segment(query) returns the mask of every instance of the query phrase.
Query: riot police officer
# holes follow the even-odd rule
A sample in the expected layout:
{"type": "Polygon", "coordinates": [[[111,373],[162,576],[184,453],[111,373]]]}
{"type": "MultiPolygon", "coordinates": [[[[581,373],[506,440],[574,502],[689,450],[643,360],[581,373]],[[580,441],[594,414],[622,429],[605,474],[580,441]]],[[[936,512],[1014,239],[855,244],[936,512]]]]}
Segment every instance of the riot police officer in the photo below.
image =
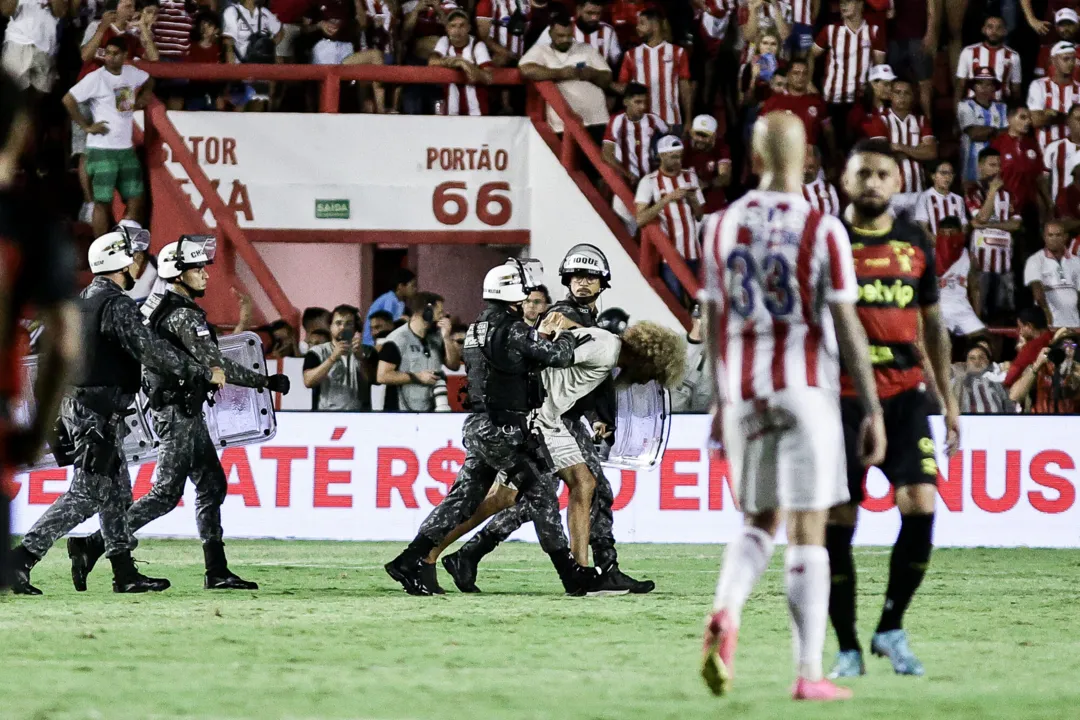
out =
{"type": "MultiPolygon", "coordinates": [[[[472,407],[463,429],[466,459],[446,499],[425,519],[412,543],[384,569],[412,595],[440,594],[434,565],[424,559],[458,525],[470,517],[486,496],[499,471],[503,471],[524,496],[542,503],[555,496],[542,488],[538,478],[545,474],[546,466],[542,453],[542,444],[528,425],[527,414],[542,404],[543,394],[539,371],[546,367],[568,367],[574,362],[575,338],[564,330],[570,327],[558,313],[550,314],[539,329],[542,334],[555,333],[553,341],[543,339],[523,321],[521,305],[537,283],[521,262],[513,261],[488,271],[482,289],[487,305],[467,331],[463,353],[468,379],[468,396],[472,407]]],[[[551,555],[561,573],[580,576],[578,581],[584,584],[596,573],[575,563],[560,527],[558,532],[540,533],[542,548],[551,555]]]]}
{"type": "MultiPolygon", "coordinates": [[[[157,465],[157,479],[150,492],[131,506],[127,519],[132,533],[177,507],[189,476],[196,488],[196,521],[205,556],[205,589],[258,589],[257,583],[243,580],[229,570],[224,550],[220,508],[227,494],[227,480],[201,410],[207,395],[199,388],[181,383],[178,378],[147,367],[142,380],[148,397],[155,431],[160,440],[157,465]]],[[[203,364],[223,368],[227,383],[285,393],[289,391],[289,380],[284,374],[270,377],[223,357],[218,347],[216,335],[203,310],[194,300],[204,295],[209,279],[206,267],[212,261],[204,242],[184,238],[163,248],[159,264],[159,276],[170,284],[150,313],[149,324],[153,331],[182,353],[203,364]]],[[[68,550],[72,563],[72,578],[77,590],[86,590],[86,578],[105,548],[100,532],[85,538],[69,538],[68,550]]]]}
{"type": "Polygon", "coordinates": [[[94,514],[99,514],[104,552],[113,566],[113,592],[129,593],[166,590],[170,581],[147,577],[138,572],[130,555],[136,544],[126,517],[132,501],[131,482],[121,444],[127,427],[123,420],[139,389],[140,365],[173,377],[183,386],[203,393],[226,382],[220,367],[208,367],[178,352],[144,325],[136,302],[123,293],[134,284],[132,251],[126,233],[110,232],[96,239],[89,248],[89,264],[95,278],[79,297],[87,367],[61,403],[60,418],[67,441],[58,444],[70,447],[76,471],[69,489],[37,521],[14,552],[14,578],[12,590],[19,594],[41,595],[41,591],[30,584],[30,570],[59,538],[94,514]]]}
{"type": "MultiPolygon", "coordinates": [[[[614,384],[609,378],[562,417],[573,434],[596,481],[590,527],[590,541],[595,565],[602,570],[597,591],[608,592],[648,593],[656,587],[652,581],[639,581],[623,573],[619,567],[613,532],[613,491],[601,465],[601,457],[580,418],[587,413],[611,431],[615,428],[616,405],[614,384]]],[[[559,313],[583,327],[598,326],[596,303],[601,293],[610,286],[610,266],[604,253],[594,245],[584,243],[572,246],[558,267],[562,284],[568,288],[568,295],[554,304],[549,311],[559,313]]],[[[526,498],[493,516],[489,523],[457,552],[445,557],[442,563],[460,588],[474,588],[477,563],[524,523],[537,520],[538,514],[526,498]]],[[[608,329],[625,328],[627,318],[615,315],[608,329]]]]}

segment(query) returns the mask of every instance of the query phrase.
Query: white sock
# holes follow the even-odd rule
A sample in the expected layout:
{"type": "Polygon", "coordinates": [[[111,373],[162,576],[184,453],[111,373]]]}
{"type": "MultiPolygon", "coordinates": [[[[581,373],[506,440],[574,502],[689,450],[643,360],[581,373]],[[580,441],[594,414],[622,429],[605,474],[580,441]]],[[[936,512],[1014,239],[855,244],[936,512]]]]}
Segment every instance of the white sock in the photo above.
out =
{"type": "Polygon", "coordinates": [[[737,628],[741,622],[741,612],[747,599],[764,572],[772,555],[774,543],[772,537],[762,530],[751,526],[744,526],[739,534],[726,548],[717,585],[713,608],[714,612],[724,609],[728,609],[737,628]]]}
{"type": "Polygon", "coordinates": [[[814,682],[823,678],[822,657],[826,633],[830,587],[830,570],[827,550],[820,546],[789,545],[785,552],[785,572],[789,609],[792,621],[793,639],[793,652],[798,676],[814,682]]]}

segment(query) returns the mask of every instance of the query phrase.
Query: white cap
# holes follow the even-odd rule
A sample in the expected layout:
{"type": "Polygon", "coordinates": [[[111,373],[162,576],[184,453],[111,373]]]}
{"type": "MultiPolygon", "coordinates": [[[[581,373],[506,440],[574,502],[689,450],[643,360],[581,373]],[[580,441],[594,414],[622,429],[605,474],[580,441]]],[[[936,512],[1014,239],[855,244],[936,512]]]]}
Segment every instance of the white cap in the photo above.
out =
{"type": "Polygon", "coordinates": [[[1051,57],[1055,57],[1060,55],[1075,54],[1076,47],[1073,43],[1065,41],[1060,41],[1053,46],[1050,53],[1051,57]]]}
{"type": "Polygon", "coordinates": [[[717,120],[713,117],[705,113],[694,118],[690,129],[695,132],[705,132],[711,134],[715,134],[718,128],[717,120]]]}
{"type": "Polygon", "coordinates": [[[1080,23],[1080,15],[1078,15],[1076,11],[1070,8],[1062,8],[1055,13],[1055,24],[1065,22],[1080,23]]]}
{"type": "Polygon", "coordinates": [[[661,137],[657,144],[657,154],[663,154],[682,150],[684,146],[681,140],[676,135],[668,135],[661,137]]]}
{"type": "Polygon", "coordinates": [[[880,64],[872,67],[869,72],[869,81],[892,81],[896,80],[896,76],[889,64],[880,64]]]}

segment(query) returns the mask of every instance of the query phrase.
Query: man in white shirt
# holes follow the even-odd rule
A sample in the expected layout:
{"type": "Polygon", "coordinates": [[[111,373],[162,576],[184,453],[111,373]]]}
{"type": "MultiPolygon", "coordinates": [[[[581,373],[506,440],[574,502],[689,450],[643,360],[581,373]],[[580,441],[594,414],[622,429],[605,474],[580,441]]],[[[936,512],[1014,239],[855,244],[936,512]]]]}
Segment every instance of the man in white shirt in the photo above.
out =
{"type": "MultiPolygon", "coordinates": [[[[232,63],[249,62],[274,62],[273,58],[257,58],[256,54],[268,43],[264,42],[268,35],[276,48],[284,36],[284,30],[277,16],[257,0],[246,0],[227,6],[223,13],[222,37],[227,61],[232,63]]],[[[234,104],[247,110],[268,110],[272,89],[270,83],[258,82],[243,86],[243,91],[232,99],[234,104]]]]}
{"type": "Polygon", "coordinates": [[[97,236],[104,235],[112,224],[111,209],[114,191],[118,191],[126,206],[125,217],[142,224],[144,200],[143,170],[133,146],[133,115],[135,110],[144,108],[152,93],[153,82],[145,71],[125,64],[128,40],[120,35],[109,40],[105,50],[105,66],[86,75],[64,96],[63,103],[74,121],[87,132],[86,170],[91,183],[94,205],[92,227],[97,236]],[[90,102],[91,117],[85,117],[78,107],[81,102],[90,102]]]}
{"type": "Polygon", "coordinates": [[[0,3],[0,14],[10,18],[5,33],[1,63],[21,90],[31,88],[42,94],[48,94],[55,80],[55,55],[58,49],[57,30],[59,21],[66,13],[68,3],[64,0],[6,0],[0,3]]]}
{"type": "Polygon", "coordinates": [[[1044,311],[1051,327],[1080,327],[1080,259],[1067,250],[1068,236],[1062,223],[1058,221],[1046,222],[1044,233],[1045,249],[1032,255],[1025,264],[1024,277],[1025,285],[1031,287],[1035,301],[1044,311]]]}
{"type": "Polygon", "coordinates": [[[928,234],[932,242],[936,239],[939,222],[947,217],[955,217],[959,219],[965,233],[968,225],[968,215],[965,200],[958,194],[951,192],[951,187],[955,178],[955,173],[952,163],[946,159],[937,164],[931,176],[932,187],[918,195],[915,208],[915,220],[928,234]]]}
{"type": "MultiPolygon", "coordinates": [[[[572,110],[579,116],[598,147],[602,145],[603,137],[609,117],[604,91],[611,85],[612,73],[607,64],[596,49],[589,45],[575,41],[572,23],[568,15],[560,14],[553,19],[549,32],[552,40],[551,45],[535,44],[521,59],[519,69],[523,78],[531,82],[554,81],[572,110]]],[[[563,123],[549,105],[546,118],[556,134],[564,131],[563,123]]]]}

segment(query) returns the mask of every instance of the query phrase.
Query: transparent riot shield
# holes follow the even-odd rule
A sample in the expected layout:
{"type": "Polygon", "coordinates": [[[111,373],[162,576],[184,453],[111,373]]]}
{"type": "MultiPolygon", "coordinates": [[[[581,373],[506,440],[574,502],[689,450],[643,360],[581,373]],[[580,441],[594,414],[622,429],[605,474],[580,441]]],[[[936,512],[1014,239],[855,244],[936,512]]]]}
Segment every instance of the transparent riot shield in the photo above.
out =
{"type": "Polygon", "coordinates": [[[604,464],[619,468],[641,470],[652,468],[660,461],[668,443],[671,426],[671,406],[669,391],[654,381],[647,384],[636,384],[619,387],[617,391],[617,415],[615,437],[610,453],[604,464]]]}
{"type": "MultiPolygon", "coordinates": [[[[277,428],[273,405],[272,393],[266,390],[228,385],[214,395],[214,405],[203,405],[203,412],[211,437],[220,448],[246,445],[266,441],[274,437],[277,428]]],[[[153,431],[147,399],[141,392],[136,398],[124,419],[128,431],[123,445],[128,464],[136,465],[157,459],[159,439],[153,431]]],[[[260,338],[255,333],[245,332],[223,337],[220,341],[220,348],[224,356],[243,366],[266,373],[260,338]]],[[[13,414],[16,424],[25,424],[32,415],[34,404],[32,390],[37,370],[37,356],[29,356],[23,361],[24,395],[15,405],[13,414]]],[[[44,469],[57,466],[51,454],[47,454],[29,469],[44,469]]]]}

